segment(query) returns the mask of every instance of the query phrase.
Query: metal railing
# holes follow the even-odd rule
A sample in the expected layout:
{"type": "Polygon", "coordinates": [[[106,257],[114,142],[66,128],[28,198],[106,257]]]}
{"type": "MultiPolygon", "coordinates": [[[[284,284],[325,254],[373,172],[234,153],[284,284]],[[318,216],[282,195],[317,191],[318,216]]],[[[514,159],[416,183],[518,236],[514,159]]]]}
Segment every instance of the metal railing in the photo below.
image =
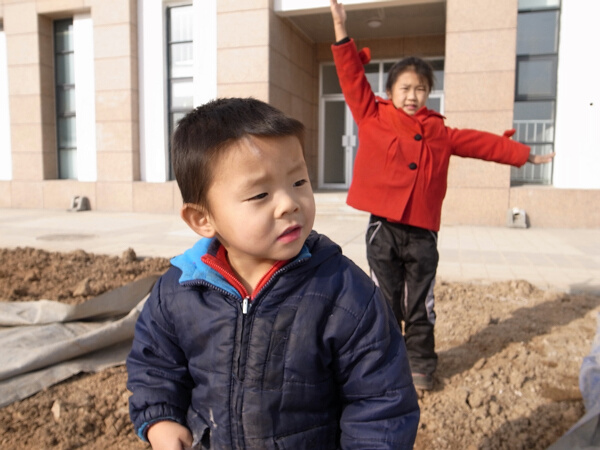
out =
{"type": "MultiPolygon", "coordinates": [[[[554,148],[554,120],[516,120],[512,122],[516,132],[512,139],[530,146],[532,153],[540,155],[552,153],[554,148]]],[[[511,167],[511,184],[515,185],[526,184],[537,184],[550,185],[552,182],[552,175],[553,163],[537,165],[527,163],[520,168],[511,167]]]]}

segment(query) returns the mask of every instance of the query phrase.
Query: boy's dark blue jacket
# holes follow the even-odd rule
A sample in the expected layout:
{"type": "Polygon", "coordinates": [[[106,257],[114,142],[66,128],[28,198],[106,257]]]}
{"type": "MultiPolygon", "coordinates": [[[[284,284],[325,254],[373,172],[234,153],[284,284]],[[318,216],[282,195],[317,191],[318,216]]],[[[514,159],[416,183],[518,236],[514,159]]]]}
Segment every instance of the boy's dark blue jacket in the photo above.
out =
{"type": "Polygon", "coordinates": [[[215,253],[219,245],[216,240],[202,239],[194,247],[172,261],[174,266],[158,280],[137,322],[133,346],[127,361],[131,417],[138,435],[145,439],[148,425],[164,419],[175,420],[191,429],[198,448],[235,449],[409,449],[413,447],[419,420],[419,409],[402,336],[389,306],[364,272],[341,254],[340,248],[323,235],[312,232],[298,257],[278,270],[253,299],[247,313],[242,313],[242,297],[222,276],[201,261],[203,253],[215,253]]]}

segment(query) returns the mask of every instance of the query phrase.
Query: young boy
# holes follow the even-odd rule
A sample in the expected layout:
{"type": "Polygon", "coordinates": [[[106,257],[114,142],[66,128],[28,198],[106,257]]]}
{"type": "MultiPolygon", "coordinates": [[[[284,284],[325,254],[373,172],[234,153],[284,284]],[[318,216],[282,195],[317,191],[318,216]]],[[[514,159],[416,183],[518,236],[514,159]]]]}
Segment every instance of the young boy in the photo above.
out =
{"type": "Polygon", "coordinates": [[[408,364],[403,338],[389,305],[365,273],[342,255],[339,246],[312,230],[316,207],[303,154],[303,125],[260,100],[235,98],[217,100],[195,109],[180,121],[173,138],[174,171],[183,197],[182,218],[202,239],[185,253],[172,259],[172,268],[158,280],[138,319],[133,346],[127,361],[130,412],[137,434],[155,449],[188,447],[226,449],[411,449],[414,443],[419,419],[419,407],[408,364]]]}

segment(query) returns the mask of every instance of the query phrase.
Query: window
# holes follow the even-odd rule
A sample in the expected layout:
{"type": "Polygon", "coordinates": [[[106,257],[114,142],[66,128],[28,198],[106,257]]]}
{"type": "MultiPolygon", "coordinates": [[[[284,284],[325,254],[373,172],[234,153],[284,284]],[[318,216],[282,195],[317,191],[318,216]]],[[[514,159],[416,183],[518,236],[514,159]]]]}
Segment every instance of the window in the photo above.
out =
{"type": "MultiPolygon", "coordinates": [[[[557,79],[559,19],[559,0],[520,0],[517,28],[517,51],[514,114],[513,125],[516,130],[515,139],[530,146],[535,154],[553,153],[554,145],[555,112],[557,79]]],[[[511,168],[511,181],[513,185],[524,184],[552,184],[552,163],[536,166],[528,163],[520,169],[511,168]]]]}
{"type": "Polygon", "coordinates": [[[54,44],[56,104],[58,162],[58,179],[77,179],[77,139],[76,130],[75,81],[73,28],[73,19],[54,21],[54,44]]]}
{"type": "MultiPolygon", "coordinates": [[[[178,121],[187,113],[193,109],[193,22],[192,5],[167,7],[167,32],[168,86],[168,135],[171,136],[176,127],[178,121]]],[[[170,172],[170,179],[174,179],[171,160],[169,162],[170,172]]],[[[170,138],[169,141],[169,156],[170,154],[170,138]]]]}

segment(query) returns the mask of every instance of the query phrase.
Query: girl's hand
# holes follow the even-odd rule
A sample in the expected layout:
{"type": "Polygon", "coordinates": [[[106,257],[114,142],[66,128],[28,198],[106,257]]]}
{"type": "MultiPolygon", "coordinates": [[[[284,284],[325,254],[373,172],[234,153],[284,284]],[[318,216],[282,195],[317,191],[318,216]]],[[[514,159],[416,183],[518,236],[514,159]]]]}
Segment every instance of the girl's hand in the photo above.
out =
{"type": "Polygon", "coordinates": [[[336,0],[330,0],[330,7],[332,15],[334,27],[336,43],[343,39],[347,37],[346,22],[347,16],[343,5],[336,0]]]}
{"type": "Polygon", "coordinates": [[[346,13],[343,4],[337,2],[337,0],[330,0],[330,7],[334,23],[334,24],[340,24],[345,25],[346,19],[346,13]]]}
{"type": "Polygon", "coordinates": [[[530,154],[527,161],[533,164],[541,164],[548,163],[553,160],[554,156],[555,156],[555,152],[554,152],[550,154],[540,155],[530,154]]]}

